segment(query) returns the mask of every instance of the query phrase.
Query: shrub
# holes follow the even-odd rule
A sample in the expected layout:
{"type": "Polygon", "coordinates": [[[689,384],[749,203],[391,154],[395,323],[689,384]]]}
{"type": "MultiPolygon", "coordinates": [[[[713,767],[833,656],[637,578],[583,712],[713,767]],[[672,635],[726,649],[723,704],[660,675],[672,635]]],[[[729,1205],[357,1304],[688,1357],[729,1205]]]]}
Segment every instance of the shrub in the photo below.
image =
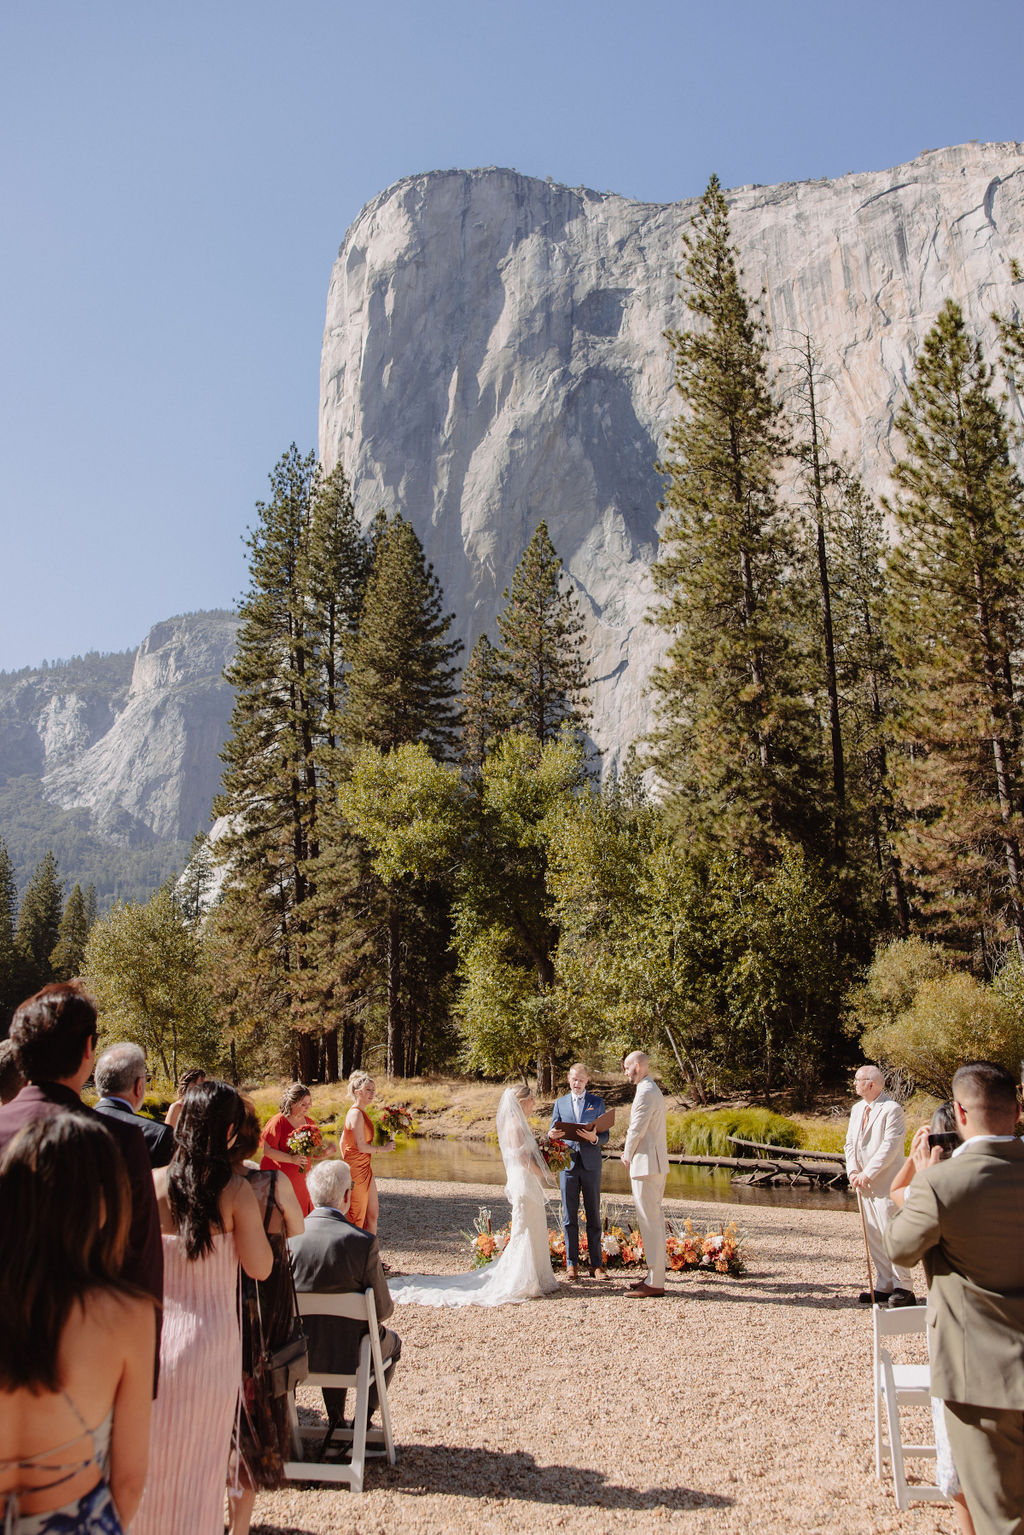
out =
{"type": "Polygon", "coordinates": [[[764,1108],[696,1110],[667,1116],[668,1151],[697,1156],[731,1156],[737,1153],[728,1138],[732,1135],[748,1140],[789,1147],[800,1146],[800,1129],[793,1121],[764,1108]]]}
{"type": "Polygon", "coordinates": [[[1024,1011],[1019,1004],[1011,976],[1002,986],[986,987],[969,975],[957,973],[923,981],[917,989],[912,1004],[891,1021],[879,1023],[867,1029],[861,1039],[867,1055],[891,1069],[903,1070],[915,1083],[945,1100],[952,1096],[952,1077],[959,1066],[970,1059],[987,1059],[1006,1066],[1016,1075],[1024,1054],[1024,1011]]]}

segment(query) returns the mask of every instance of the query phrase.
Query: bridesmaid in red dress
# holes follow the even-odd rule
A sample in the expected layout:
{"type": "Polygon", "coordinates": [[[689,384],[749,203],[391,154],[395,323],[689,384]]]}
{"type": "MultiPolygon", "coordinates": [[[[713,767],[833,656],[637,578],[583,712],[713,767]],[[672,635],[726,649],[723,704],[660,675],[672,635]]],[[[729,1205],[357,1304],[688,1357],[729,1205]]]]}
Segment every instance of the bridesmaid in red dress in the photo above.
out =
{"type": "MultiPolygon", "coordinates": [[[[315,1131],[319,1128],[310,1117],[311,1095],[309,1088],[297,1081],[285,1089],[281,1099],[281,1111],[269,1120],[263,1131],[262,1142],[264,1150],[260,1166],[262,1170],[281,1170],[287,1175],[297,1196],[303,1216],[308,1215],[313,1208],[306,1186],[305,1174],[312,1165],[312,1159],[296,1154],[288,1149],[288,1141],[299,1129],[308,1128],[315,1131]]],[[[330,1148],[325,1146],[323,1155],[330,1148]]]]}
{"type": "Polygon", "coordinates": [[[351,1203],[348,1217],[350,1221],[376,1236],[379,1214],[379,1198],[371,1164],[371,1154],[374,1149],[384,1151],[393,1149],[394,1141],[373,1148],[374,1125],[366,1110],[375,1093],[375,1080],[363,1071],[355,1071],[349,1079],[349,1090],[355,1106],[346,1114],[341,1144],[341,1155],[350,1168],[352,1183],[351,1203]]]}

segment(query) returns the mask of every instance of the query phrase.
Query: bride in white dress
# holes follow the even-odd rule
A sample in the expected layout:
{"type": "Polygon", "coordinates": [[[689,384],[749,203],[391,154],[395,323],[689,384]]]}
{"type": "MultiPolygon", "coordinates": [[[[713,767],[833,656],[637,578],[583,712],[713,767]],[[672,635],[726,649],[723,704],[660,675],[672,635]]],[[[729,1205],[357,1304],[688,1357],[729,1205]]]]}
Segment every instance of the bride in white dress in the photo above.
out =
{"type": "Polygon", "coordinates": [[[506,1195],[512,1207],[510,1238],[502,1254],[484,1268],[459,1276],[409,1276],[388,1281],[395,1304],[416,1304],[426,1306],[493,1306],[532,1299],[558,1290],[558,1283],[551,1269],[544,1189],[552,1183],[526,1117],[535,1104],[529,1088],[508,1088],[503,1095],[497,1112],[497,1133],[507,1176],[506,1195]]]}

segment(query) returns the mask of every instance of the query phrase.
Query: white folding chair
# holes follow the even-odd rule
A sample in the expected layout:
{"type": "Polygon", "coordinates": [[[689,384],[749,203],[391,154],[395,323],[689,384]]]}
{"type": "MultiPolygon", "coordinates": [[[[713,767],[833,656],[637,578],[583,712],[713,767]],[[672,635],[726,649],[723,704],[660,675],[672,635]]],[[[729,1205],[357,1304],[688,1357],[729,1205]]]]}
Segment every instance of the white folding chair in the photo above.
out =
{"type": "Polygon", "coordinates": [[[881,1340],[895,1336],[926,1333],[926,1307],[922,1305],[891,1310],[876,1304],[873,1308],[873,1339],[876,1478],[882,1481],[884,1463],[891,1463],[897,1507],[902,1511],[907,1510],[910,1500],[944,1500],[944,1495],[935,1484],[907,1484],[904,1462],[906,1457],[936,1458],[935,1443],[925,1445],[903,1444],[900,1427],[899,1410],[901,1406],[931,1407],[929,1364],[896,1364],[881,1340]]]}
{"type": "Polygon", "coordinates": [[[373,1288],[367,1288],[363,1293],[333,1294],[301,1293],[297,1295],[300,1316],[341,1317],[366,1322],[368,1329],[360,1344],[357,1371],[353,1374],[311,1371],[306,1378],[306,1385],[355,1391],[352,1429],[338,1427],[331,1437],[352,1443],[351,1461],[344,1463],[306,1457],[314,1439],[324,1440],[323,1429],[300,1431],[293,1394],[290,1400],[293,1441],[298,1459],[284,1463],[284,1473],[289,1479],[349,1484],[354,1492],[362,1492],[367,1455],[385,1455],[392,1466],[396,1459],[373,1288]],[[376,1385],[382,1429],[368,1428],[370,1386],[376,1385]]]}

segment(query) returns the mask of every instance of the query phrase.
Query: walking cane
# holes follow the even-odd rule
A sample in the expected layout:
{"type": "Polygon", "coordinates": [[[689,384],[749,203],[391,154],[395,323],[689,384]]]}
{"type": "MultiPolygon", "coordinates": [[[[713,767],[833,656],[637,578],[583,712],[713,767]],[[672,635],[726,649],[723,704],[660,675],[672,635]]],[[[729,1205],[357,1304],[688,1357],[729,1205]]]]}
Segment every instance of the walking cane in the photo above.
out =
{"type": "Polygon", "coordinates": [[[872,1271],[865,1216],[861,1194],[859,1189],[855,1191],[860,1215],[864,1244],[868,1278],[868,1287],[872,1308],[875,1303],[875,1295],[873,1283],[872,1271]]]}

